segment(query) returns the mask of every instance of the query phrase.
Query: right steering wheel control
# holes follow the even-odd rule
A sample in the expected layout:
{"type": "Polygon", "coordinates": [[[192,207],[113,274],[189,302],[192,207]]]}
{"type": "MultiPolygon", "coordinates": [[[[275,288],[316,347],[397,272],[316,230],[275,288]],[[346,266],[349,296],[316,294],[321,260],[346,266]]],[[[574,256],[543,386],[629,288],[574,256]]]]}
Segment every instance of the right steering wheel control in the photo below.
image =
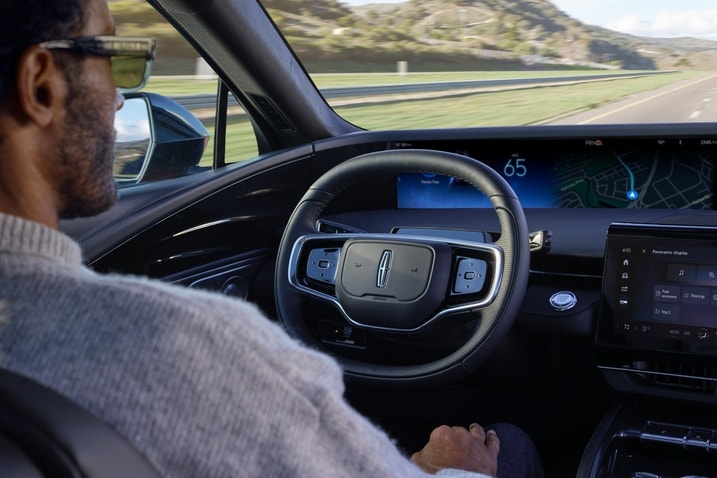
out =
{"type": "Polygon", "coordinates": [[[458,256],[457,261],[456,274],[454,279],[454,283],[452,291],[453,295],[457,295],[477,293],[482,289],[485,282],[487,267],[487,263],[483,260],[467,257],[458,256]]]}

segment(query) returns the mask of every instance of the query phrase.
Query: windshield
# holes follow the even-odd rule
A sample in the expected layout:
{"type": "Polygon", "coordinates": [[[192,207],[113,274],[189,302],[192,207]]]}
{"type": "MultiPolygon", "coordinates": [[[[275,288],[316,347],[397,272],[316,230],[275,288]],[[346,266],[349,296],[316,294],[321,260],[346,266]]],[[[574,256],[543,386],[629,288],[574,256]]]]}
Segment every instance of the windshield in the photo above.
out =
{"type": "Polygon", "coordinates": [[[717,121],[717,106],[710,101],[717,93],[717,8],[712,0],[553,0],[410,0],[406,1],[266,0],[262,2],[330,105],[347,120],[365,129],[393,129],[552,124],[645,123],[704,122],[717,121]]]}

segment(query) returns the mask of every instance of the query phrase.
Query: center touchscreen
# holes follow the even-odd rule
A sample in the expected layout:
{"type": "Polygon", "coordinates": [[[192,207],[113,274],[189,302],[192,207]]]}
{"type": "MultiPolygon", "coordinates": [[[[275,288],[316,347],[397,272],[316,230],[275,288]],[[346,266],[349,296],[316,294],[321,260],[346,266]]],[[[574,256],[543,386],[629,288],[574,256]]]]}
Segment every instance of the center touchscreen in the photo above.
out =
{"type": "Polygon", "coordinates": [[[608,231],[601,309],[597,334],[597,343],[634,349],[697,354],[717,355],[717,228],[710,227],[613,224],[608,231]]]}

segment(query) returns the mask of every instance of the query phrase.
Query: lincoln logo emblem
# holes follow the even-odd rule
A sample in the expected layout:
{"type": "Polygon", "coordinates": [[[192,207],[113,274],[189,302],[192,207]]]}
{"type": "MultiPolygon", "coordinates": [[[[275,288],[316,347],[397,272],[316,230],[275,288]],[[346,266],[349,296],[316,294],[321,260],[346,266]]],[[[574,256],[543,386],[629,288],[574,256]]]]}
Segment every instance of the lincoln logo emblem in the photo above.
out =
{"type": "Polygon", "coordinates": [[[382,254],[380,260],[377,273],[377,279],[376,286],[379,288],[385,288],[387,284],[392,261],[392,250],[385,250],[382,254]]]}

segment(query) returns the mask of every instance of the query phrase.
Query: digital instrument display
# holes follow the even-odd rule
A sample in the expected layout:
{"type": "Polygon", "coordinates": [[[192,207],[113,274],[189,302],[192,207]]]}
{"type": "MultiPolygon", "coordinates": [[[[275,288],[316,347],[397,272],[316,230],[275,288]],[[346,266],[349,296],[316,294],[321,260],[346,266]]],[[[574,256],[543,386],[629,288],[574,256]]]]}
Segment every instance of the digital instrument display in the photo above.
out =
{"type": "MultiPolygon", "coordinates": [[[[715,209],[714,177],[717,160],[717,141],[694,139],[659,139],[517,140],[508,142],[492,140],[461,144],[457,142],[423,142],[397,143],[396,148],[426,148],[458,153],[477,159],[494,169],[510,184],[524,207],[531,208],[652,208],[675,209],[715,209]]],[[[399,208],[457,208],[490,207],[490,203],[486,197],[470,185],[456,179],[429,173],[404,173],[397,176],[397,200],[399,208]]]]}
{"type": "Polygon", "coordinates": [[[717,228],[700,226],[667,226],[624,224],[612,224],[608,231],[601,306],[597,334],[598,343],[625,347],[632,349],[717,355],[717,228]]]}

